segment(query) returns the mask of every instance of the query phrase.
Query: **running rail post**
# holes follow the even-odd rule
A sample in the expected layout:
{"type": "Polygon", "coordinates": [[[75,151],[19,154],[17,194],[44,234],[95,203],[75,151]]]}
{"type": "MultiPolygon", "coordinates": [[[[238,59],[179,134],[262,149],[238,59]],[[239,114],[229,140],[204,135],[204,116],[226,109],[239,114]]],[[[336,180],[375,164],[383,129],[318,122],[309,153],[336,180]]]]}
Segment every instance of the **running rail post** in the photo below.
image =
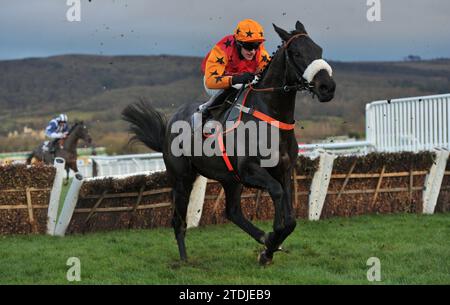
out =
{"type": "Polygon", "coordinates": [[[187,222],[187,228],[198,227],[201,218],[204,201],[207,183],[208,179],[200,175],[194,183],[192,191],[189,200],[186,222],[187,222]]]}
{"type": "Polygon", "coordinates": [[[309,200],[309,209],[308,216],[309,220],[319,220],[321,215],[322,210],[326,197],[331,177],[333,166],[334,161],[337,156],[324,151],[323,150],[320,154],[319,168],[314,175],[311,185],[309,200]]]}
{"type": "Polygon", "coordinates": [[[435,209],[436,204],[438,199],[442,182],[445,172],[447,161],[449,157],[449,151],[445,150],[437,150],[436,153],[436,160],[433,164],[428,175],[427,176],[425,182],[425,188],[423,194],[423,214],[433,214],[435,209]]]}

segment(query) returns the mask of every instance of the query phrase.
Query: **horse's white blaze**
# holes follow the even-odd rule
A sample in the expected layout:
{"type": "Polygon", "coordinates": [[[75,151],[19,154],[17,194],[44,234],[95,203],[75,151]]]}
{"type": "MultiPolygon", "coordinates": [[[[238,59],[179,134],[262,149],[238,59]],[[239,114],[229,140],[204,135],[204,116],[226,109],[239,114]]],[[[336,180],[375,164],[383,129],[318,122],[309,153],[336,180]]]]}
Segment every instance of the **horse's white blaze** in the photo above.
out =
{"type": "Polygon", "coordinates": [[[305,79],[309,82],[312,82],[313,79],[317,73],[321,70],[326,70],[331,78],[332,74],[332,69],[331,67],[325,60],[321,59],[317,59],[310,63],[304,72],[303,77],[305,79]]]}

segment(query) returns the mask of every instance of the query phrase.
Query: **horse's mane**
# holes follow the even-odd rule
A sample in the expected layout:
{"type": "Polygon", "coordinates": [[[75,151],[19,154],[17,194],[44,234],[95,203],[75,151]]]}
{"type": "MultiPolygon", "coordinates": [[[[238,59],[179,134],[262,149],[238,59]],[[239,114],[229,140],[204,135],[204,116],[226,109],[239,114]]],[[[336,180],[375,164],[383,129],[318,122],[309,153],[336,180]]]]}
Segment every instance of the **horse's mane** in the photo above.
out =
{"type": "Polygon", "coordinates": [[[71,134],[75,128],[79,125],[82,125],[83,123],[83,121],[75,121],[74,126],[73,124],[69,130],[69,134],[71,134]]]}
{"type": "MultiPolygon", "coordinates": [[[[277,55],[285,42],[286,41],[282,40],[282,44],[278,45],[276,51],[273,52],[271,57],[270,58],[269,62],[265,67],[259,74],[258,72],[259,82],[263,80],[268,71],[273,58],[277,55]]],[[[290,35],[293,35],[305,33],[307,32],[304,30],[294,30],[290,32],[290,35]]]]}
{"type": "Polygon", "coordinates": [[[273,52],[271,57],[270,58],[268,63],[261,72],[257,74],[257,75],[259,79],[258,83],[259,82],[263,80],[272,62],[272,59],[276,56],[279,51],[281,47],[281,45],[278,45],[277,48],[277,50],[273,52]]]}

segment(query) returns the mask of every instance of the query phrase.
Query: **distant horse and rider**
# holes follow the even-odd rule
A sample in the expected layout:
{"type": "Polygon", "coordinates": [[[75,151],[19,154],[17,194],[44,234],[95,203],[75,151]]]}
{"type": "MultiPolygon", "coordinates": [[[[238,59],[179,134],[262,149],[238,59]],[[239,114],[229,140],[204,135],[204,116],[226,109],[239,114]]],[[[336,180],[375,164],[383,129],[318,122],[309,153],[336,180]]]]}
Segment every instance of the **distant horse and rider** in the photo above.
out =
{"type": "Polygon", "coordinates": [[[69,177],[69,172],[71,168],[74,172],[78,172],[77,161],[77,148],[79,140],[81,139],[88,144],[92,144],[92,139],[86,126],[83,121],[76,121],[70,129],[67,120],[67,115],[62,114],[50,121],[46,129],[46,136],[51,139],[43,143],[37,147],[31,152],[26,161],[27,164],[31,164],[33,160],[47,164],[54,164],[55,157],[59,157],[64,159],[66,163],[65,168],[67,175],[67,180],[69,177]]]}
{"type": "MultiPolygon", "coordinates": [[[[199,175],[218,181],[224,187],[226,204],[225,209],[227,218],[238,226],[264,247],[258,258],[260,264],[265,265],[271,263],[275,252],[280,251],[282,243],[292,233],[296,226],[296,218],[292,203],[292,172],[298,156],[298,146],[294,132],[295,125],[294,114],[297,91],[306,91],[317,97],[320,102],[327,102],[333,99],[336,87],[329,64],[322,57],[322,48],[313,41],[301,23],[297,21],[294,31],[288,32],[274,25],[274,29],[283,42],[271,59],[263,48],[264,35],[262,27],[254,21],[248,19],[239,23],[234,33],[220,41],[206,57],[203,65],[205,88],[214,90],[212,99],[205,104],[189,103],[179,108],[170,120],[147,103],[141,102],[130,104],[122,111],[123,119],[130,123],[130,129],[134,134],[133,138],[142,142],[148,147],[163,154],[167,172],[172,188],[174,210],[172,222],[181,260],[186,260],[187,256],[185,244],[187,207],[194,182],[199,175]],[[179,155],[174,153],[172,143],[180,136],[172,130],[176,123],[180,121],[190,125],[194,124],[196,114],[205,119],[214,119],[224,123],[229,117],[234,120],[234,127],[228,130],[218,130],[212,134],[218,141],[221,154],[212,156],[189,154],[179,155]],[[264,122],[269,126],[276,128],[279,140],[275,152],[278,157],[276,165],[269,167],[260,166],[265,157],[259,151],[256,156],[231,154],[232,150],[226,147],[227,136],[236,132],[236,127],[251,122],[257,123],[264,122]],[[241,195],[244,186],[267,190],[273,202],[275,213],[272,232],[265,232],[250,222],[243,213],[241,207],[241,195]],[[232,110],[238,110],[238,115],[230,116],[232,110]],[[236,84],[241,86],[240,90],[232,89],[236,84]]],[[[258,144],[262,139],[259,135],[252,139],[246,134],[246,143],[258,144]]],[[[206,135],[202,132],[201,140],[204,144],[211,135],[206,135]]],[[[195,131],[191,136],[191,141],[195,141],[195,131]]]]}

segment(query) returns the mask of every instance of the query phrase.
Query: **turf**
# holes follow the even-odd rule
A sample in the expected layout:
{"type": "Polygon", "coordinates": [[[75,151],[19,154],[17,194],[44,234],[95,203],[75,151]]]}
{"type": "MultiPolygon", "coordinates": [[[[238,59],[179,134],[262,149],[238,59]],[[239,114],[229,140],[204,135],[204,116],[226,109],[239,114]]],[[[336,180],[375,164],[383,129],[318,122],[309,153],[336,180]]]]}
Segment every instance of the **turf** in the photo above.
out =
{"type": "MultiPolygon", "coordinates": [[[[189,259],[186,264],[179,261],[176,243],[171,229],[136,230],[95,233],[57,238],[42,235],[16,236],[0,236],[0,284],[71,284],[65,276],[69,268],[66,264],[68,257],[78,257],[81,262],[81,280],[78,284],[381,284],[450,284],[450,214],[438,214],[430,216],[407,214],[388,215],[375,215],[350,218],[336,218],[314,222],[299,220],[296,230],[283,244],[289,253],[276,253],[273,264],[267,267],[260,267],[255,259],[262,247],[232,224],[202,227],[188,230],[187,245],[189,259]],[[366,261],[371,257],[378,257],[381,262],[381,282],[368,282],[366,261]]],[[[268,222],[258,222],[259,226],[268,231],[272,225],[268,222]]]]}

